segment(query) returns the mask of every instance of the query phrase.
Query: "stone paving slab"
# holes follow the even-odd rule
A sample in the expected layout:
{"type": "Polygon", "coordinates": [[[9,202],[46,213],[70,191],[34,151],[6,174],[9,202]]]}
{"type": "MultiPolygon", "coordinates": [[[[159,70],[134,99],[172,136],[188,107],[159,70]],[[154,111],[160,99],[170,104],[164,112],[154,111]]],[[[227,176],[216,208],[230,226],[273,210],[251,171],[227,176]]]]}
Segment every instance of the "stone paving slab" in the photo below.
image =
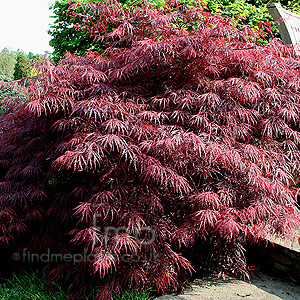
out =
{"type": "MultiPolygon", "coordinates": [[[[295,230],[296,236],[294,241],[293,242],[278,238],[270,238],[269,240],[274,243],[290,249],[297,252],[300,252],[300,229],[296,229],[298,230],[295,230]]],[[[300,300],[300,298],[298,299],[300,300]]]]}
{"type": "Polygon", "coordinates": [[[239,280],[230,278],[230,279],[226,281],[217,279],[196,279],[192,284],[192,289],[187,289],[182,295],[166,295],[156,298],[156,300],[281,300],[300,300],[300,286],[288,281],[277,278],[264,274],[258,273],[259,277],[252,278],[252,284],[239,280]]]}

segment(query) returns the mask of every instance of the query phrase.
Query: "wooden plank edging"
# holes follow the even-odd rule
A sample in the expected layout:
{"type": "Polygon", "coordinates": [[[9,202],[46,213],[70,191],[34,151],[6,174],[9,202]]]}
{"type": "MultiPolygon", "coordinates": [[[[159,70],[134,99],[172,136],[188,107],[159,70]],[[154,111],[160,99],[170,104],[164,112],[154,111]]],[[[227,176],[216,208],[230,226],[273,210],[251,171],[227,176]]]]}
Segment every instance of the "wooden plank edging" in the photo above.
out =
{"type": "Polygon", "coordinates": [[[280,3],[271,3],[267,5],[268,11],[276,22],[281,35],[283,41],[285,45],[293,45],[295,49],[296,53],[300,55],[300,15],[294,13],[290,11],[283,8],[280,3]]]}

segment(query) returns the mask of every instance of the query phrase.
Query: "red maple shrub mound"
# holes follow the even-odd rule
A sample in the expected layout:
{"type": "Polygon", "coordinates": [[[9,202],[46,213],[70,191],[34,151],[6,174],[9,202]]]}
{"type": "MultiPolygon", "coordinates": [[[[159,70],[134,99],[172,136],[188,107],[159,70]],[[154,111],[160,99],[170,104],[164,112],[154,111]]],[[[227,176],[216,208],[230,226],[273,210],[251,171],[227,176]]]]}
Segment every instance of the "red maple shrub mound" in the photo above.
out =
{"type": "Polygon", "coordinates": [[[65,255],[61,261],[57,256],[40,263],[48,270],[50,280],[71,283],[75,293],[82,294],[96,284],[100,286],[98,299],[112,299],[114,292],[129,288],[136,289],[151,288],[163,293],[179,290],[192,271],[192,265],[182,254],[184,249],[194,249],[195,242],[206,247],[195,249],[199,253],[208,253],[202,264],[219,275],[228,274],[247,276],[247,266],[244,256],[244,246],[250,243],[258,243],[272,235],[293,239],[295,228],[299,226],[299,211],[296,200],[298,191],[297,183],[300,167],[300,62],[292,50],[275,40],[264,46],[254,43],[258,33],[249,29],[237,30],[231,20],[207,13],[200,7],[183,7],[170,1],[162,10],[146,5],[123,9],[115,0],[105,4],[97,1],[83,5],[84,14],[74,16],[82,18],[82,28],[88,29],[95,38],[107,40],[108,47],[103,55],[90,52],[81,57],[69,54],[55,67],[46,59],[36,65],[39,75],[33,78],[23,91],[27,93],[27,99],[4,99],[6,110],[0,118],[0,216],[1,220],[0,249],[2,259],[11,262],[11,254],[19,251],[21,264],[31,263],[30,253],[65,255]],[[99,15],[99,22],[91,25],[88,17],[91,13],[99,15]],[[99,36],[107,24],[114,24],[114,30],[99,36]]]}

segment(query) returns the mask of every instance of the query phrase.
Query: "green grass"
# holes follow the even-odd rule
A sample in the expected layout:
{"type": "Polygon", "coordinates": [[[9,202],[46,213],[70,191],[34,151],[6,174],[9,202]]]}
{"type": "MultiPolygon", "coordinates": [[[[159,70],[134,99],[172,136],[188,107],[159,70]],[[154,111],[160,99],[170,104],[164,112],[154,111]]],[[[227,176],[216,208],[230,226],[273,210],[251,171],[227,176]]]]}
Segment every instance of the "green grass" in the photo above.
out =
{"type": "MultiPolygon", "coordinates": [[[[46,281],[46,277],[44,273],[36,272],[28,273],[24,271],[17,274],[13,274],[11,279],[5,281],[5,283],[0,284],[0,299],[3,300],[67,300],[68,296],[68,292],[63,291],[61,287],[55,284],[48,285],[46,281]]],[[[153,298],[148,291],[127,291],[116,296],[115,300],[152,300],[153,298]]],[[[86,296],[86,300],[93,300],[93,295],[86,296]]]]}
{"type": "Polygon", "coordinates": [[[27,299],[34,300],[63,300],[67,299],[67,295],[58,285],[52,284],[49,290],[49,285],[47,285],[46,279],[44,274],[39,274],[36,272],[29,274],[25,272],[21,272],[19,275],[13,274],[11,279],[0,285],[0,300],[23,300],[27,299]]]}
{"type": "Polygon", "coordinates": [[[151,297],[149,292],[147,291],[141,291],[143,292],[135,291],[125,291],[116,297],[116,300],[150,300],[155,298],[153,297],[151,297]]]}

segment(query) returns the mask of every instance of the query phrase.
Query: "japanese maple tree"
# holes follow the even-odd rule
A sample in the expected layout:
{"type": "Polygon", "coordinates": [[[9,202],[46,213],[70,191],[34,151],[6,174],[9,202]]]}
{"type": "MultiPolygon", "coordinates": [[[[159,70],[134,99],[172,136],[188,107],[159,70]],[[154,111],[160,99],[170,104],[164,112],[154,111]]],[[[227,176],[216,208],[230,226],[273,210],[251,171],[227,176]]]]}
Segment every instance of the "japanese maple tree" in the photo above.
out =
{"type": "Polygon", "coordinates": [[[20,252],[20,262],[30,264],[25,253],[88,254],[90,259],[57,262],[53,260],[43,264],[48,272],[50,280],[71,284],[75,294],[80,295],[99,284],[98,299],[112,299],[115,292],[128,288],[136,289],[151,288],[163,293],[178,291],[193,271],[193,266],[183,254],[186,249],[203,255],[203,267],[220,275],[231,274],[248,277],[244,246],[250,243],[259,243],[273,235],[294,239],[294,229],[299,226],[299,210],[297,205],[298,181],[300,166],[300,62],[292,49],[275,40],[263,47],[253,42],[264,32],[256,32],[248,28],[237,30],[233,20],[204,12],[200,2],[198,7],[182,7],[172,0],[159,9],[149,5],[138,5],[125,9],[115,0],[104,3],[99,1],[83,4],[75,2],[69,11],[82,20],[81,29],[88,29],[94,39],[107,43],[107,50],[101,55],[91,51],[82,56],[66,54],[56,67],[47,60],[36,62],[35,68],[40,72],[21,90],[27,94],[25,99],[6,98],[1,100],[7,109],[0,118],[0,211],[1,225],[0,242],[1,260],[12,263],[11,253],[20,252]],[[114,23],[116,29],[104,35],[106,25],[114,23]],[[98,15],[98,22],[91,25],[90,15],[98,15]],[[76,15],[77,5],[82,5],[83,13],[76,15]],[[117,234],[107,228],[122,228],[117,234]]]}

